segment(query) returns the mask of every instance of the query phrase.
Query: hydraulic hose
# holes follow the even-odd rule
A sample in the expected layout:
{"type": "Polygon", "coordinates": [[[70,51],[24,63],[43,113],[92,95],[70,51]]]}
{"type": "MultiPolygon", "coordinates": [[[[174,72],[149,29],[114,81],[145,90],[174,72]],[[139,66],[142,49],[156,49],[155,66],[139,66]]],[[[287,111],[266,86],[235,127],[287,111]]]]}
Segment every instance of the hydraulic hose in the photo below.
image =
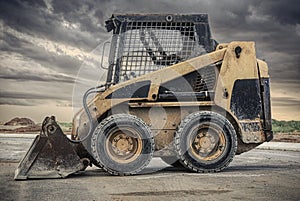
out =
{"type": "Polygon", "coordinates": [[[93,130],[94,127],[93,118],[90,111],[88,107],[87,100],[87,99],[90,94],[102,92],[105,90],[101,89],[103,90],[99,89],[102,88],[106,86],[106,84],[104,85],[100,85],[96,87],[93,87],[89,89],[84,93],[83,100],[83,107],[88,118],[89,124],[89,129],[87,135],[82,138],[83,139],[75,140],[69,139],[71,142],[78,143],[85,141],[91,134],[93,130]]]}

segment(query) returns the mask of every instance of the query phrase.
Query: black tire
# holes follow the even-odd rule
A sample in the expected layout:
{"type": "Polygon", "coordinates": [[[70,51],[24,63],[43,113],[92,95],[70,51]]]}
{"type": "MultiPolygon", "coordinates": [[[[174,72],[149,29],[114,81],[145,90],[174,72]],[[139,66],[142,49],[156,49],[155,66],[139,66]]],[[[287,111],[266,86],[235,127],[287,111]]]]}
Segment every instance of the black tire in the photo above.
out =
{"type": "Polygon", "coordinates": [[[176,156],[164,156],[160,158],[166,163],[174,167],[183,167],[183,166],[179,160],[176,156]]]}
{"type": "Polygon", "coordinates": [[[144,169],[149,163],[152,158],[154,150],[154,140],[150,128],[140,119],[134,116],[127,114],[117,114],[108,117],[99,123],[92,135],[91,144],[92,152],[94,157],[100,166],[106,171],[113,175],[132,175],[137,173],[144,169]]]}
{"type": "Polygon", "coordinates": [[[237,148],[237,138],[235,130],[231,123],[223,116],[214,112],[208,111],[202,111],[200,112],[196,112],[189,115],[180,123],[175,136],[175,146],[178,157],[183,165],[191,171],[200,172],[216,172],[220,171],[229,165],[235,155],[237,148]]]}
{"type": "Polygon", "coordinates": [[[97,161],[93,156],[91,148],[91,136],[89,136],[87,140],[83,141],[78,147],[77,153],[81,154],[80,155],[80,158],[87,158],[89,159],[91,164],[89,165],[93,165],[92,164],[97,167],[100,168],[101,168],[101,167],[97,161]]]}

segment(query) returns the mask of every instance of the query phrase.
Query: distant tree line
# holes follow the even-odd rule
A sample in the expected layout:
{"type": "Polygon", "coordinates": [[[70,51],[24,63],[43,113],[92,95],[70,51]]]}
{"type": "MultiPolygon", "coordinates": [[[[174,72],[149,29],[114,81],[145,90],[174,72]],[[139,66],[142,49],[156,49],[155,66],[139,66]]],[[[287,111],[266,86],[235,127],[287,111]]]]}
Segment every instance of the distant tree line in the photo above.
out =
{"type": "Polygon", "coordinates": [[[272,123],[273,131],[276,132],[288,133],[293,132],[300,132],[300,121],[281,121],[273,119],[272,118],[272,123]]]}

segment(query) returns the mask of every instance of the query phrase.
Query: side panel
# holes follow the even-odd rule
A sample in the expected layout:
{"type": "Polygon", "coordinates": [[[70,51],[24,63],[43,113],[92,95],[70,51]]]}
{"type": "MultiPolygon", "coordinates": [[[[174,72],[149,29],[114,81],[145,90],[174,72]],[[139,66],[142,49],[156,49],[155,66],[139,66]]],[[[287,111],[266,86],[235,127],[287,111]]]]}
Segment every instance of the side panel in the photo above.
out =
{"type": "MultiPolygon", "coordinates": [[[[233,42],[227,45],[218,45],[218,49],[227,48],[220,70],[215,93],[215,104],[229,111],[238,123],[241,130],[241,134],[240,139],[245,143],[260,143],[266,141],[266,137],[264,131],[264,114],[263,110],[264,106],[263,102],[266,100],[262,98],[261,88],[262,90],[260,75],[261,73],[258,68],[258,63],[255,50],[254,42],[233,42]]],[[[268,71],[266,63],[262,69],[264,78],[268,78],[268,71]]]]}
{"type": "Polygon", "coordinates": [[[106,97],[106,99],[110,99],[115,98],[113,99],[122,98],[129,98],[127,99],[134,98],[142,98],[146,99],[148,96],[149,91],[151,82],[147,80],[146,81],[142,81],[130,84],[131,85],[127,85],[122,88],[117,89],[114,93],[110,94],[106,97]]]}
{"type": "Polygon", "coordinates": [[[242,132],[241,138],[243,142],[261,142],[265,140],[263,133],[263,128],[262,124],[263,120],[263,115],[260,88],[260,83],[259,79],[245,79],[243,80],[236,80],[233,87],[232,94],[230,102],[230,110],[238,120],[240,124],[242,132]]]}
{"type": "Polygon", "coordinates": [[[230,105],[230,109],[235,116],[240,120],[251,119],[259,118],[262,111],[262,107],[260,93],[260,84],[258,79],[246,79],[242,80],[236,80],[233,87],[230,105]]]}

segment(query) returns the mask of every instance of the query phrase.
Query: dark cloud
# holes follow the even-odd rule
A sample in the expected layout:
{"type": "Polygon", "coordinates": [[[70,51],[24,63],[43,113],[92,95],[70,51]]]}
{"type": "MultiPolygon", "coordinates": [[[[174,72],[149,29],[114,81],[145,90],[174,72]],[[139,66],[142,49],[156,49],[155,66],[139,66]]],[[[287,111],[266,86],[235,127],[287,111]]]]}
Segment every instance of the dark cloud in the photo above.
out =
{"type": "Polygon", "coordinates": [[[261,1],[260,5],[257,9],[261,10],[261,12],[265,13],[271,16],[274,20],[274,21],[278,21],[283,24],[291,24],[296,25],[294,24],[300,23],[300,14],[299,9],[300,11],[300,5],[298,0],[278,1],[261,1]]]}
{"type": "Polygon", "coordinates": [[[26,1],[21,1],[14,0],[10,1],[0,1],[0,15],[2,20],[9,26],[14,28],[19,31],[23,31],[29,33],[43,34],[44,35],[48,33],[53,33],[55,25],[58,25],[59,18],[53,15],[48,14],[42,15],[46,12],[43,12],[44,6],[41,7],[31,3],[31,4],[26,1]],[[47,29],[51,27],[52,29],[47,29]]]}
{"type": "MultiPolygon", "coordinates": [[[[42,94],[34,93],[36,94],[25,92],[0,92],[1,98],[5,98],[22,99],[41,99],[39,100],[47,99],[51,99],[56,100],[57,98],[57,94],[42,94]]],[[[67,98],[66,100],[68,100],[67,98]]]]}
{"type": "Polygon", "coordinates": [[[4,31],[2,34],[1,38],[3,41],[0,47],[1,50],[6,51],[17,51],[18,49],[19,48],[25,46],[23,45],[30,44],[27,41],[20,39],[17,37],[11,34],[4,31]]]}
{"type": "MultiPolygon", "coordinates": [[[[27,106],[42,105],[49,104],[66,105],[71,103],[71,98],[69,92],[72,91],[73,84],[64,84],[62,88],[62,83],[56,82],[50,82],[49,81],[47,85],[43,85],[44,81],[27,81],[17,80],[11,83],[7,82],[3,85],[0,86],[0,105],[18,105],[27,106]],[[13,91],[9,90],[13,88],[13,91]]],[[[4,80],[0,80],[1,82],[4,80]]]]}
{"type": "MultiPolygon", "coordinates": [[[[0,17],[4,22],[8,26],[16,30],[33,36],[40,37],[40,36],[45,37],[50,40],[72,45],[89,51],[96,47],[100,40],[101,34],[99,33],[103,33],[103,27],[100,27],[96,30],[92,32],[88,31],[85,28],[81,29],[89,24],[85,21],[79,21],[75,20],[70,22],[65,20],[65,16],[71,11],[66,10],[66,14],[58,14],[50,10],[43,4],[42,6],[38,3],[32,3],[35,1],[22,1],[12,0],[10,1],[0,1],[0,17]],[[69,28],[74,25],[72,29],[69,28]],[[74,26],[78,24],[79,26],[74,26]]],[[[75,1],[68,1],[71,5],[75,6],[76,5],[75,1]]]]}
{"type": "Polygon", "coordinates": [[[13,105],[24,106],[35,106],[39,104],[42,104],[42,102],[38,101],[39,102],[27,99],[20,99],[4,98],[0,97],[0,105],[11,105],[15,106],[13,105]]]}
{"type": "Polygon", "coordinates": [[[63,106],[70,105],[71,102],[69,97],[62,95],[63,96],[58,96],[58,94],[48,94],[44,93],[42,94],[38,92],[33,93],[25,92],[1,92],[0,95],[0,105],[12,105],[31,106],[40,105],[55,102],[57,106],[63,106]]]}
{"type": "MultiPolygon", "coordinates": [[[[31,59],[37,63],[50,69],[53,70],[70,75],[71,76],[76,76],[78,70],[82,62],[78,57],[72,57],[69,55],[64,54],[64,52],[58,50],[54,50],[57,52],[52,52],[47,49],[43,47],[38,46],[35,44],[24,39],[18,38],[10,33],[4,32],[2,36],[3,40],[4,41],[0,47],[0,51],[5,52],[12,52],[20,54],[27,58],[31,59]]],[[[35,69],[32,65],[32,72],[30,76],[36,80],[43,80],[43,76],[39,75],[35,75],[35,69]]],[[[72,82],[75,81],[70,78],[64,79],[64,77],[59,75],[56,76],[54,75],[56,81],[59,81],[58,77],[61,77],[61,81],[72,82]]],[[[12,76],[21,79],[31,79],[25,73],[25,77],[15,74],[12,76]]],[[[3,75],[0,77],[11,77],[11,75],[7,76],[3,75]]],[[[49,76],[48,78],[44,81],[49,81],[49,76]]],[[[46,73],[44,76],[47,76],[46,73]]],[[[5,68],[5,66],[2,67],[5,68]]]]}
{"type": "Polygon", "coordinates": [[[3,87],[8,80],[12,82],[16,81],[43,81],[46,85],[52,82],[63,83],[74,83],[75,79],[74,76],[70,76],[70,75],[51,70],[46,68],[32,60],[25,61],[23,56],[17,55],[10,56],[10,54],[2,54],[0,58],[3,61],[0,64],[1,72],[0,77],[0,81],[3,87]],[[10,59],[14,59],[17,61],[10,61],[10,59]],[[7,57],[11,57],[8,60],[7,57]],[[8,63],[11,62],[11,64],[8,63]]]}
{"type": "MultiPolygon", "coordinates": [[[[25,81],[28,80],[36,81],[51,82],[57,82],[70,83],[74,83],[74,79],[67,76],[59,75],[50,75],[52,76],[47,75],[43,76],[27,74],[28,75],[21,73],[16,73],[13,71],[11,72],[15,74],[7,75],[0,75],[0,79],[13,80],[25,81]]],[[[4,82],[6,80],[1,80],[1,82],[4,82]]]]}

